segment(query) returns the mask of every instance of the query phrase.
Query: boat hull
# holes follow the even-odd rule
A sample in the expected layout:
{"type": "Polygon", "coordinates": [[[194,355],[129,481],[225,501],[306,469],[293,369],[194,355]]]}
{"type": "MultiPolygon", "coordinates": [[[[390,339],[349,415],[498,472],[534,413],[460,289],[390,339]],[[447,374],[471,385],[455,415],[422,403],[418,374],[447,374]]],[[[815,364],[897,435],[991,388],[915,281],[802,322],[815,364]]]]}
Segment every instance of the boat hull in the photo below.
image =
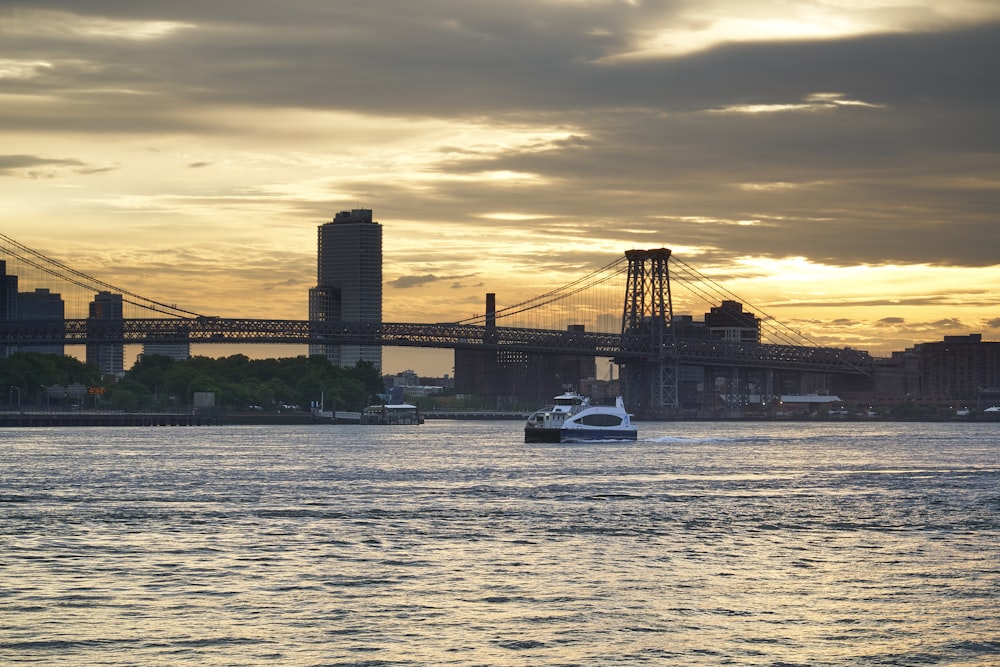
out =
{"type": "Polygon", "coordinates": [[[621,429],[617,430],[607,429],[567,429],[525,428],[525,443],[565,443],[603,441],[616,441],[620,440],[633,441],[637,440],[637,434],[636,430],[621,429]]]}
{"type": "Polygon", "coordinates": [[[561,429],[537,428],[526,428],[524,433],[525,443],[557,443],[561,442],[561,429]]]}

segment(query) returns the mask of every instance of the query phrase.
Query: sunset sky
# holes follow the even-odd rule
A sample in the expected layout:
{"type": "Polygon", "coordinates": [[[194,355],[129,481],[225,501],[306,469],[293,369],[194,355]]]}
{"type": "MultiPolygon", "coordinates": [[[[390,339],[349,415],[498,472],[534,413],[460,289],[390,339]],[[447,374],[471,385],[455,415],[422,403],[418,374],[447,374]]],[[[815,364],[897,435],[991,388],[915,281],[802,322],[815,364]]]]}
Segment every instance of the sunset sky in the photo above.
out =
{"type": "MultiPolygon", "coordinates": [[[[457,320],[482,311],[485,292],[495,292],[501,308],[571,281],[636,248],[665,247],[745,300],[825,345],[852,346],[882,355],[950,334],[982,333],[986,340],[1000,340],[1000,8],[996,0],[660,0],[424,0],[170,0],[6,0],[0,7],[0,232],[110,283],[198,312],[226,316],[304,319],[316,272],[316,228],[342,209],[371,208],[384,229],[384,320],[397,323],[457,320]]],[[[451,372],[450,354],[387,350],[385,371],[451,372]]]]}

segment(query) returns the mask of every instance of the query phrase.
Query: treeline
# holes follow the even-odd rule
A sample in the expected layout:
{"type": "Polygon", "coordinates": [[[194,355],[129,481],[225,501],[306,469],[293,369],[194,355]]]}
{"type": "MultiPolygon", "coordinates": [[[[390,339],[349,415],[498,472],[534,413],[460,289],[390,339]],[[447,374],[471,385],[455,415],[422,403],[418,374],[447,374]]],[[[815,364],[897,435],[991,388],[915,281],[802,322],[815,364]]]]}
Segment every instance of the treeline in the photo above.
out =
{"type": "Polygon", "coordinates": [[[97,398],[87,398],[86,408],[98,405],[128,411],[191,407],[196,392],[214,392],[216,406],[236,410],[256,409],[271,410],[302,408],[308,410],[313,403],[323,400],[328,409],[361,410],[373,395],[383,392],[383,383],[378,371],[369,363],[361,362],[350,368],[335,367],[326,357],[319,356],[252,360],[242,354],[217,359],[197,356],[182,362],[159,356],[142,357],[120,380],[102,382],[96,369],[69,357],[18,352],[7,359],[0,359],[0,392],[5,385],[18,388],[22,405],[53,405],[52,395],[45,388],[55,385],[67,386],[80,384],[103,391],[97,398]]]}
{"type": "Polygon", "coordinates": [[[5,408],[31,407],[50,404],[48,388],[56,386],[66,387],[77,385],[87,388],[101,386],[100,374],[96,368],[83,363],[72,357],[50,354],[18,352],[0,360],[0,400],[5,408]]]}

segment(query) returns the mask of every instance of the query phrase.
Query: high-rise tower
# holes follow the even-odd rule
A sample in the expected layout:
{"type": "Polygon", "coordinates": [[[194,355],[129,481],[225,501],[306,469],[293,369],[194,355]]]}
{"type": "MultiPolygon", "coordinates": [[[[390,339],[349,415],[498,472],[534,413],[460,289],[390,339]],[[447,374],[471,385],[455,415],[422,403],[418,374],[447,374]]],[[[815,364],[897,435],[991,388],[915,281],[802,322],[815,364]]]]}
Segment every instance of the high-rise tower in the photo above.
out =
{"type": "MultiPolygon", "coordinates": [[[[332,221],[318,226],[317,267],[317,286],[309,291],[309,320],[317,322],[348,321],[382,323],[382,226],[377,222],[373,222],[371,209],[355,209],[337,213],[332,221]]],[[[358,361],[368,361],[381,372],[382,351],[380,346],[312,344],[309,354],[322,354],[338,366],[353,366],[358,361]]]]}
{"type": "MultiPolygon", "coordinates": [[[[18,275],[6,275],[6,260],[0,260],[0,320],[13,320],[17,318],[18,275]]],[[[2,345],[0,348],[0,358],[4,358],[16,351],[16,347],[12,346],[2,345]]]]}
{"type": "Polygon", "coordinates": [[[108,377],[113,376],[120,377],[124,376],[124,344],[118,341],[124,339],[123,298],[122,294],[100,291],[89,305],[89,315],[87,321],[87,338],[97,338],[100,342],[87,342],[86,347],[86,362],[98,368],[102,376],[108,377]]]}
{"type": "MultiPolygon", "coordinates": [[[[39,321],[50,320],[63,322],[65,318],[65,305],[60,294],[51,292],[48,288],[37,288],[32,292],[18,292],[18,319],[39,321]]],[[[27,344],[18,346],[21,351],[60,355],[64,355],[64,348],[62,344],[50,343],[46,344],[32,345],[27,344]]]]}

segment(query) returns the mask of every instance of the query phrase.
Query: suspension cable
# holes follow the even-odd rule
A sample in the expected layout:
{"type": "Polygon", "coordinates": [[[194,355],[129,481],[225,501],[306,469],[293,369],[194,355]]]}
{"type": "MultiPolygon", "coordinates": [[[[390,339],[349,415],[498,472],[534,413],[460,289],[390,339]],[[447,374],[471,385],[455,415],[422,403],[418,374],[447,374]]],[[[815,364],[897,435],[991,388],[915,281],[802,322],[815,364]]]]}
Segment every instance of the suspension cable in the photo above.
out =
{"type": "MultiPolygon", "coordinates": [[[[621,257],[586,275],[567,284],[513,305],[503,308],[492,314],[496,318],[510,317],[537,308],[552,304],[610,280],[622,272],[620,267],[625,258],[621,257]],[[616,265],[620,265],[617,270],[611,271],[616,265]]],[[[475,315],[459,321],[455,324],[472,324],[486,319],[486,315],[475,315]]]]}
{"type": "Polygon", "coordinates": [[[84,273],[18,242],[4,234],[0,233],[0,239],[11,245],[15,249],[27,254],[41,261],[41,263],[10,250],[12,255],[21,261],[52,276],[66,281],[88,290],[98,286],[112,292],[127,296],[138,301],[122,299],[125,303],[163,314],[184,317],[204,317],[200,314],[157,301],[121,288],[84,273]],[[61,273],[54,266],[66,273],[61,273]]]}
{"type": "Polygon", "coordinates": [[[786,325],[759,307],[743,299],[711,278],[707,276],[683,261],[672,255],[672,259],[679,265],[702,281],[714,287],[717,293],[728,297],[750,307],[751,310],[756,312],[763,316],[767,322],[774,323],[790,333],[786,333],[774,326],[768,326],[776,335],[788,341],[803,340],[816,347],[822,347],[820,343],[786,325]]]}

